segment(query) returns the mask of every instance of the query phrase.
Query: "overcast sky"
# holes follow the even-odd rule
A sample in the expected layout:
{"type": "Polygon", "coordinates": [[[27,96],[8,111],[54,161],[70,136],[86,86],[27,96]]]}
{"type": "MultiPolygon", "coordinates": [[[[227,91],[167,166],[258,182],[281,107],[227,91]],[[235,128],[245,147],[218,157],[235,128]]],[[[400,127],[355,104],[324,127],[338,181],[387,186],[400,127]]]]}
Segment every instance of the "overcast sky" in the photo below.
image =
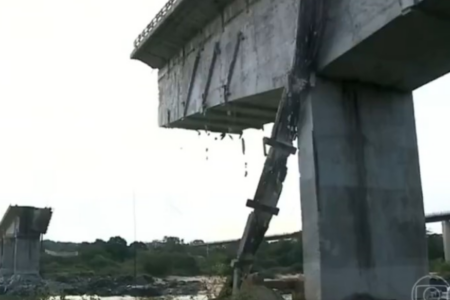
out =
{"type": "MultiPolygon", "coordinates": [[[[240,141],[234,140],[214,141],[213,136],[199,136],[195,132],[159,129],[157,125],[157,108],[158,102],[156,72],[140,62],[129,59],[134,39],[164,4],[165,0],[0,0],[0,214],[11,204],[45,206],[55,208],[47,238],[65,241],[79,241],[121,235],[129,240],[133,240],[133,190],[136,201],[137,239],[152,240],[171,234],[190,240],[197,238],[212,240],[240,237],[249,211],[245,206],[245,201],[253,196],[264,160],[261,143],[263,131],[246,132],[247,156],[242,155],[240,141]],[[245,162],[248,163],[249,176],[245,179],[245,162]],[[209,160],[205,159],[209,147],[209,160]]],[[[450,210],[450,185],[448,179],[450,145],[448,131],[450,124],[450,77],[446,77],[415,92],[415,102],[425,208],[427,212],[450,210]]],[[[288,176],[280,205],[281,213],[271,224],[270,233],[292,232],[301,227],[297,166],[295,157],[290,159],[288,176]]],[[[432,230],[440,231],[439,225],[432,230]]]]}

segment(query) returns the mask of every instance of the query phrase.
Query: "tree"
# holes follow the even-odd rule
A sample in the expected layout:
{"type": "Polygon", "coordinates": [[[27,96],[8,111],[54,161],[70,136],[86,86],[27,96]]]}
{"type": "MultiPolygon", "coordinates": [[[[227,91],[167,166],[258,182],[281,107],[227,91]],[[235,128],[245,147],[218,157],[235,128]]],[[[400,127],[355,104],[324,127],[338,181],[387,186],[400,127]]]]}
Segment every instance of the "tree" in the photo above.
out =
{"type": "Polygon", "coordinates": [[[147,245],[145,243],[141,242],[134,242],[132,243],[131,243],[129,247],[131,249],[129,250],[136,251],[134,250],[139,251],[147,250],[147,245]]]}
{"type": "Polygon", "coordinates": [[[117,261],[122,262],[129,258],[131,253],[128,248],[126,240],[120,237],[116,236],[109,239],[104,246],[106,251],[110,256],[112,259],[117,261]]]}
{"type": "Polygon", "coordinates": [[[184,248],[184,241],[181,239],[177,237],[175,237],[165,236],[162,241],[162,242],[164,245],[164,249],[165,249],[170,252],[180,252],[185,251],[184,248]]]}
{"type": "Polygon", "coordinates": [[[203,240],[195,240],[191,242],[190,245],[195,245],[193,246],[199,245],[203,245],[205,244],[203,240]]]}
{"type": "Polygon", "coordinates": [[[169,246],[172,245],[179,245],[183,242],[182,241],[180,238],[176,237],[164,236],[166,237],[164,237],[162,242],[167,245],[169,246]]]}
{"type": "Polygon", "coordinates": [[[428,253],[430,261],[444,259],[443,242],[442,236],[437,234],[429,234],[427,235],[428,245],[428,253]]]}

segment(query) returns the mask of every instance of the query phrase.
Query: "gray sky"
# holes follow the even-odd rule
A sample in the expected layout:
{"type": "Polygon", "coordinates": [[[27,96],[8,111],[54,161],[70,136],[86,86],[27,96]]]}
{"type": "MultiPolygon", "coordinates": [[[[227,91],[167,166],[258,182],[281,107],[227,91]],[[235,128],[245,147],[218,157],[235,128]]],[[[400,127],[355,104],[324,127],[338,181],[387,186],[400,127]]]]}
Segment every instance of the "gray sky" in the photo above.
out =
{"type": "MultiPolygon", "coordinates": [[[[245,206],[245,201],[253,196],[264,160],[261,143],[263,131],[246,132],[247,155],[243,157],[239,140],[214,141],[213,136],[199,136],[195,132],[159,129],[157,125],[157,108],[158,102],[156,72],[143,64],[129,59],[134,39],[164,4],[164,0],[0,0],[0,7],[0,214],[11,204],[49,206],[54,207],[54,215],[47,238],[66,241],[92,240],[117,235],[133,240],[133,190],[136,194],[137,238],[143,240],[150,240],[173,234],[189,240],[197,238],[212,240],[240,237],[249,211],[245,206]],[[249,177],[244,178],[244,162],[248,162],[249,177]],[[210,154],[206,161],[206,147],[210,154]]],[[[445,77],[415,92],[415,102],[423,187],[426,211],[450,210],[450,187],[446,176],[450,167],[450,144],[447,131],[450,126],[450,77],[445,77]]],[[[290,232],[301,228],[297,161],[293,157],[289,163],[289,173],[280,205],[280,215],[272,222],[270,233],[290,232]]],[[[440,232],[439,225],[430,228],[440,232]]]]}

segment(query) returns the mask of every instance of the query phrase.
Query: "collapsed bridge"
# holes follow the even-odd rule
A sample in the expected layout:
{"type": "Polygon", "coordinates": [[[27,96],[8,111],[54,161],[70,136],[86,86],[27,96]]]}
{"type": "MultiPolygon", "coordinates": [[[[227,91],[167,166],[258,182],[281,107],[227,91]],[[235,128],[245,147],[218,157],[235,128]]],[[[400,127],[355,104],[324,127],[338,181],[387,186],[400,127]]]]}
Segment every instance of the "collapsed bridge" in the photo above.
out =
{"type": "Polygon", "coordinates": [[[136,40],[132,58],[159,70],[159,125],[164,127],[232,133],[240,133],[249,128],[261,128],[265,124],[274,122],[273,132],[264,142],[271,147],[254,198],[246,203],[255,210],[249,216],[235,263],[234,290],[238,290],[242,279],[250,270],[252,257],[263,239],[273,215],[278,213],[277,204],[287,171],[286,162],[289,155],[299,153],[300,184],[304,245],[305,295],[308,300],[344,299],[364,292],[378,299],[410,299],[411,286],[428,272],[425,233],[425,224],[412,91],[450,71],[450,3],[446,0],[257,0],[171,0],[136,40]],[[292,146],[295,138],[299,140],[297,147],[292,146]]]}

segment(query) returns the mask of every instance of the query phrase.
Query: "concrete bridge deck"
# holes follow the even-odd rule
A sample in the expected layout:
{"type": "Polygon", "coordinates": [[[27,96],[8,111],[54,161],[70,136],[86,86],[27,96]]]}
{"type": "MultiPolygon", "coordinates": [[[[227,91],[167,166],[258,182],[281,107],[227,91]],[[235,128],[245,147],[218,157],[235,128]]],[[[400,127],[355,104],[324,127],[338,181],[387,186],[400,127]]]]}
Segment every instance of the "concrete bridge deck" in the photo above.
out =
{"type": "MultiPolygon", "coordinates": [[[[207,129],[211,131],[240,133],[247,128],[261,128],[264,124],[273,122],[280,97],[294,54],[298,0],[221,0],[213,1],[191,0],[170,0],[137,38],[131,57],[159,70],[160,95],[159,122],[160,126],[190,129],[207,129]],[[237,35],[242,34],[242,41],[237,35]]],[[[352,80],[404,91],[412,91],[450,71],[450,23],[446,20],[450,15],[450,3],[446,0],[341,0],[328,2],[327,28],[318,62],[320,76],[340,80],[352,80]]]]}

